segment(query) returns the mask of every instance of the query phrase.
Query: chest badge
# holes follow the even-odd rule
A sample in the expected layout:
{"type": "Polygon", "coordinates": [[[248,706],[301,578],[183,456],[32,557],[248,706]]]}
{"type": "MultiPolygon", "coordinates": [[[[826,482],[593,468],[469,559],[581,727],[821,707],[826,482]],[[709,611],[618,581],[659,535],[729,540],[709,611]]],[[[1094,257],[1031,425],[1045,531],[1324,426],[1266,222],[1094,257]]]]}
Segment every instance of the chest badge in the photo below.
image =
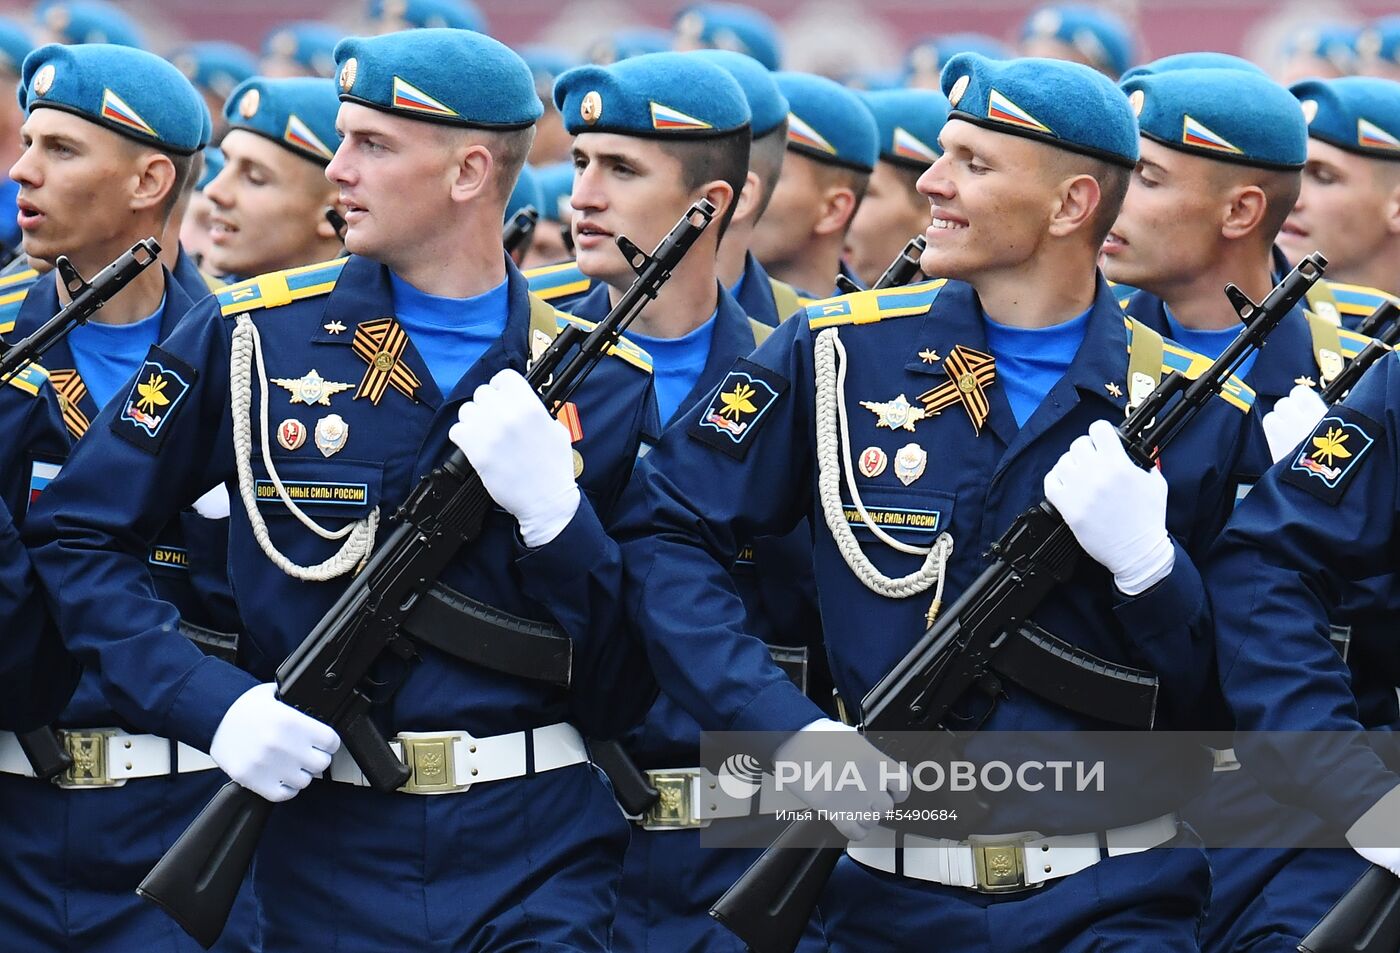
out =
{"type": "Polygon", "coordinates": [[[295,451],[304,445],[307,435],[306,427],[301,421],[294,418],[288,418],[279,424],[277,430],[277,438],[280,446],[289,451],[295,451]]]}
{"type": "Polygon", "coordinates": [[[936,350],[929,348],[918,351],[918,355],[923,362],[929,364],[933,364],[938,362],[940,358],[936,350]]]}
{"type": "Polygon", "coordinates": [[[861,406],[877,415],[877,428],[884,428],[914,432],[917,423],[931,415],[922,408],[914,407],[903,393],[894,399],[886,402],[860,401],[861,406]]]}
{"type": "Polygon", "coordinates": [[[955,404],[961,404],[972,422],[975,434],[979,434],[990,413],[990,406],[986,390],[996,379],[994,356],[957,344],[943,362],[943,368],[950,380],[918,396],[926,416],[931,416],[955,404]]]}
{"type": "Polygon", "coordinates": [[[314,437],[316,446],[323,456],[329,458],[344,448],[348,438],[348,425],[340,415],[332,414],[317,420],[314,437]]]}
{"type": "Polygon", "coordinates": [[[1294,384],[1310,388],[1314,388],[1316,385],[1312,378],[1304,375],[1294,379],[1294,384]]]}
{"type": "Polygon", "coordinates": [[[322,326],[326,331],[333,335],[338,335],[346,330],[346,326],[338,320],[334,320],[322,326]]]}
{"type": "Polygon", "coordinates": [[[324,380],[314,368],[299,379],[272,379],[274,383],[288,391],[290,395],[290,403],[297,404],[329,406],[331,396],[350,389],[352,385],[324,380]]]}
{"type": "Polygon", "coordinates": [[[394,318],[388,317],[360,323],[357,327],[352,342],[352,350],[369,365],[353,399],[367,398],[376,406],[390,385],[416,402],[416,391],[421,384],[415,373],[402,359],[409,340],[407,334],[394,318]]]}
{"type": "Polygon", "coordinates": [[[879,447],[871,446],[862,451],[858,463],[861,474],[867,478],[873,479],[883,473],[887,467],[888,459],[886,452],[879,447]]]}
{"type": "Polygon", "coordinates": [[[911,442],[900,449],[896,454],[894,461],[894,471],[896,476],[904,486],[909,486],[924,474],[927,462],[927,452],[919,445],[911,442]]]}
{"type": "Polygon", "coordinates": [[[1105,387],[1107,394],[1115,399],[1123,396],[1123,390],[1116,382],[1106,382],[1105,387]]]}

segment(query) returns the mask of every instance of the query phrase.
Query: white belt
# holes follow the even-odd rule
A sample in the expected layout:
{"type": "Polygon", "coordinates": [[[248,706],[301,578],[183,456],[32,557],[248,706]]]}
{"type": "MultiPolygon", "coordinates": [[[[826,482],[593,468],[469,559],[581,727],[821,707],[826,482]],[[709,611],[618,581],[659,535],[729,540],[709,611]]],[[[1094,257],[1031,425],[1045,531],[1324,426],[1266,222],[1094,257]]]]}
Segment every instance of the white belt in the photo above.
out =
{"type": "Polygon", "coordinates": [[[1146,822],[1096,833],[1044,837],[1035,832],[993,836],[974,836],[963,842],[905,834],[902,848],[896,847],[898,833],[882,826],[864,840],[847,846],[847,854],[861,865],[925,881],[993,893],[1019,891],[1083,871],[1107,857],[1137,853],[1165,843],[1177,835],[1177,815],[1167,814],[1146,822]]]}
{"type": "Polygon", "coordinates": [[[643,815],[628,818],[647,830],[672,830],[704,827],[714,820],[775,814],[780,810],[803,810],[806,805],[790,792],[779,792],[773,775],[765,773],[760,784],[730,777],[731,786],[738,785],[737,793],[732,794],[725,790],[714,773],[702,767],[646,770],[648,781],[658,792],[658,801],[643,815]]]}
{"type": "MultiPolygon", "coordinates": [[[[175,763],[172,769],[172,742],[156,735],[131,734],[116,728],[86,730],[56,729],[63,747],[73,761],[73,766],[53,780],[61,788],[106,788],[122,786],[129,780],[212,770],[218,766],[207,754],[182,743],[173,744],[175,763]]],[[[34,772],[14,732],[0,732],[0,773],[34,778],[34,772]]]]}
{"type": "MultiPolygon", "coordinates": [[[[589,758],[583,738],[573,726],[562,722],[529,731],[534,753],[533,773],[527,770],[527,732],[523,731],[478,739],[465,731],[402,732],[388,741],[394,752],[412,771],[409,781],[398,790],[404,793],[427,795],[463,792],[475,784],[515,778],[587,762],[589,758]]],[[[329,780],[368,787],[368,781],[347,750],[342,746],[333,757],[329,772],[329,780]]]]}

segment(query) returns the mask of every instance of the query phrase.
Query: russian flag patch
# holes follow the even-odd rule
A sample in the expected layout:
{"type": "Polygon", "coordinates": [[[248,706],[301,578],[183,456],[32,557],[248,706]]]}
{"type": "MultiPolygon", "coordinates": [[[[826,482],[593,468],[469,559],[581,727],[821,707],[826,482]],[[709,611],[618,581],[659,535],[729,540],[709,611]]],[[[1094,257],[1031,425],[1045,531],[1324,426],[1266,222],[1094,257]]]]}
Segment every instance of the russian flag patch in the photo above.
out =
{"type": "Polygon", "coordinates": [[[101,114],[103,118],[129,129],[149,136],[153,138],[160,138],[155,130],[130,106],[118,95],[110,89],[104,89],[101,114]]]}
{"type": "Polygon", "coordinates": [[[400,108],[426,114],[448,117],[460,117],[457,112],[396,75],[393,79],[393,104],[395,108],[400,108]]]}

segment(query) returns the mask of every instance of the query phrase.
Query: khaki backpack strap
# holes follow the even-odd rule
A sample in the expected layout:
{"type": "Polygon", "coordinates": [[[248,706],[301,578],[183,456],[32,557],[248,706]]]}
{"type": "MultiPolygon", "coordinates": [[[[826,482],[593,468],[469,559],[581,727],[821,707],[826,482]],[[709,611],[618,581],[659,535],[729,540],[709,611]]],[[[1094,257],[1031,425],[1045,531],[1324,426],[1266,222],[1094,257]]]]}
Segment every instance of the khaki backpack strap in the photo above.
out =
{"type": "Polygon", "coordinates": [[[1344,353],[1337,325],[1308,309],[1304,312],[1308,323],[1314,356],[1319,372],[1321,383],[1324,387],[1341,372],[1345,364],[1344,353]]]}
{"type": "Polygon", "coordinates": [[[780,323],[803,307],[796,292],[789,284],[769,276],[769,281],[776,312],[780,323]]]}
{"type": "Polygon", "coordinates": [[[748,319],[754,341],[755,348],[763,344],[775,329],[762,322],[750,317],[748,319]]]}
{"type": "Polygon", "coordinates": [[[1129,327],[1128,406],[1130,410],[1147,398],[1161,381],[1164,363],[1164,347],[1162,335],[1136,319],[1129,316],[1129,327]]]}

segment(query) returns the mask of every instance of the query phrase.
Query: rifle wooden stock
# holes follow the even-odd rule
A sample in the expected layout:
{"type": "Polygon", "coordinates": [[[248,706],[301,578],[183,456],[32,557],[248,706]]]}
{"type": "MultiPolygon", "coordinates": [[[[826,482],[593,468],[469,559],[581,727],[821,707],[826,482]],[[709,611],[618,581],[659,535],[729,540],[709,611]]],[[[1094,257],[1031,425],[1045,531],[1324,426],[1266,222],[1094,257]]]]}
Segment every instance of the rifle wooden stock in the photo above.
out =
{"type": "Polygon", "coordinates": [[[1299,953],[1400,953],[1400,880],[1382,867],[1373,864],[1333,906],[1299,944],[1299,953]]]}
{"type": "MultiPolygon", "coordinates": [[[[278,695],[286,703],[335,728],[372,787],[388,792],[405,784],[409,771],[369,719],[369,701],[359,688],[378,659],[388,651],[407,661],[418,657],[410,637],[400,631],[401,625],[463,546],[476,538],[492,500],[461,450],[454,449],[445,462],[423,478],[394,517],[400,524],[374,554],[319,623],[277,670],[278,695]]],[[[222,931],[269,814],[270,805],[233,783],[198,817],[144,879],[137,893],[161,907],[196,940],[209,947],[222,931]]],[[[693,205],[650,256],[619,235],[617,243],[639,276],[608,315],[590,331],[569,324],[531,365],[526,378],[551,413],[556,413],[666,281],[714,216],[714,206],[703,200],[693,205]]]]}
{"type": "MultiPolygon", "coordinates": [[[[1047,500],[1023,513],[991,548],[993,562],[862,701],[862,727],[867,733],[918,730],[972,730],[979,724],[953,723],[953,706],[973,688],[997,685],[992,659],[1006,641],[1005,634],[1033,613],[1045,596],[1071,576],[1082,551],[1068,526],[1047,500]]],[[[713,907],[710,914],[757,953],[790,953],[795,949],[823,886],[840,855],[842,846],[802,848],[826,821],[815,819],[794,821],[713,907]]],[[[1307,257],[1258,305],[1232,284],[1225,291],[1247,327],[1207,370],[1189,383],[1174,371],[1117,428],[1126,450],[1143,468],[1151,467],[1162,451],[1220,390],[1321,276],[1327,260],[1317,252],[1307,257]]],[[[885,754],[906,761],[906,753],[889,747],[885,754]]]]}

